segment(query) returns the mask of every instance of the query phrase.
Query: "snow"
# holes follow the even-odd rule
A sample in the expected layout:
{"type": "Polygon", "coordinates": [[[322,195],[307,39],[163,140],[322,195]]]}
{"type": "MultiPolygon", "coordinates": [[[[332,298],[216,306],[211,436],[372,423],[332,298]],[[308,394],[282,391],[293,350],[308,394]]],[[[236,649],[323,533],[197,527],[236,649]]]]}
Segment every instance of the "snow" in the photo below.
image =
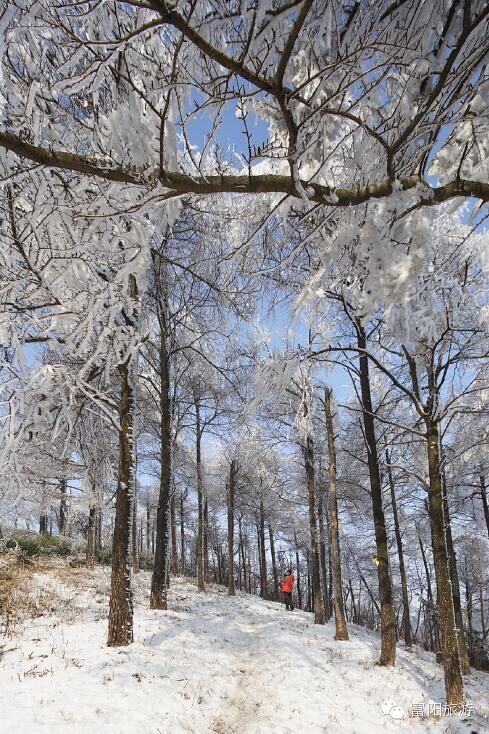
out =
{"type": "Polygon", "coordinates": [[[147,609],[150,575],[144,572],[137,576],[135,602],[135,643],[126,649],[105,647],[109,569],[97,569],[93,572],[77,569],[73,586],[68,568],[61,578],[49,570],[34,577],[35,593],[52,594],[52,614],[28,621],[17,637],[5,641],[0,672],[1,731],[19,734],[67,733],[128,734],[177,734],[185,732],[225,734],[293,733],[364,734],[375,732],[488,732],[489,698],[489,674],[475,673],[466,680],[467,699],[475,708],[469,719],[428,717],[428,702],[443,702],[442,670],[431,655],[416,648],[410,653],[399,647],[397,668],[386,669],[375,665],[379,648],[378,636],[350,625],[350,642],[335,642],[333,625],[314,626],[311,615],[301,611],[285,612],[284,606],[239,593],[229,599],[224,588],[213,586],[200,595],[190,580],[178,579],[172,583],[167,613],[147,609]],[[425,719],[411,718],[412,705],[425,703],[425,719]]]}

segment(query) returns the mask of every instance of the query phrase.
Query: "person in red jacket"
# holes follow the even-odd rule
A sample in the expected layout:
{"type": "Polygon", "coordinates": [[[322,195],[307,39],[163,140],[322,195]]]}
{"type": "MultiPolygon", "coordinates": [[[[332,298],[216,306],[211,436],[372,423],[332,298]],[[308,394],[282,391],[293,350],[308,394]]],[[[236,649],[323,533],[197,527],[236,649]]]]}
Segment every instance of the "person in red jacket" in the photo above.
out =
{"type": "Polygon", "coordinates": [[[286,609],[292,611],[294,607],[293,606],[292,591],[293,593],[294,577],[290,568],[286,570],[285,576],[280,583],[281,590],[285,601],[286,609]]]}

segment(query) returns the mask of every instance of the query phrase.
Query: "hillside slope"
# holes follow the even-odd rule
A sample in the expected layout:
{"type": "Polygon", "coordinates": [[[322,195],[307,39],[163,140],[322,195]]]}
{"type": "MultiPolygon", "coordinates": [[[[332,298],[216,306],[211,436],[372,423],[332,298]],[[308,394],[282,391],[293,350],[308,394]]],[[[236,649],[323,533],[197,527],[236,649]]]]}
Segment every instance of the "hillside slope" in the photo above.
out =
{"type": "Polygon", "coordinates": [[[410,653],[399,648],[397,668],[387,669],[376,666],[379,638],[357,627],[350,628],[350,642],[334,642],[334,626],[313,626],[312,615],[297,611],[286,613],[283,606],[245,595],[230,598],[217,586],[200,595],[189,581],[175,580],[170,593],[170,612],[158,612],[147,609],[149,574],[138,574],[135,611],[135,644],[122,650],[105,647],[108,580],[108,569],[92,571],[53,568],[34,576],[35,594],[49,598],[50,614],[27,622],[21,632],[4,643],[0,668],[0,691],[1,731],[17,734],[82,734],[178,734],[185,732],[225,734],[297,733],[370,734],[380,729],[384,732],[489,732],[489,676],[477,672],[467,679],[467,699],[475,708],[467,719],[429,717],[430,705],[444,701],[442,671],[431,655],[417,649],[410,653]],[[412,705],[424,705],[424,718],[412,718],[412,705]]]}

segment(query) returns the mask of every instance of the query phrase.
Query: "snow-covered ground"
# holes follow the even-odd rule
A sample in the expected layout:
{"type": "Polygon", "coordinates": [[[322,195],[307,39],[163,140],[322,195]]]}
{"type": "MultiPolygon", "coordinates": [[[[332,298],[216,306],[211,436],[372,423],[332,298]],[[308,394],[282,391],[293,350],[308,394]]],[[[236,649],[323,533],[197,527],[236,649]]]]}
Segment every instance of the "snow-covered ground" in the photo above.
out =
{"type": "Polygon", "coordinates": [[[288,614],[282,606],[245,595],[228,598],[224,590],[215,586],[200,595],[190,582],[179,579],[172,584],[169,612],[150,611],[147,607],[149,574],[141,573],[136,580],[135,643],[126,649],[105,647],[109,569],[59,573],[54,570],[33,577],[40,594],[50,594],[52,613],[27,622],[19,634],[4,642],[0,666],[0,731],[11,734],[177,734],[185,732],[225,734],[297,733],[360,734],[377,732],[485,732],[489,731],[489,675],[475,673],[466,680],[467,700],[475,709],[466,720],[434,716],[436,705],[444,700],[442,670],[426,652],[398,650],[398,666],[391,670],[376,666],[379,638],[358,627],[350,628],[350,642],[335,642],[333,625],[314,626],[311,615],[297,610],[288,614]],[[412,718],[413,708],[424,704],[424,718],[412,718]]]}

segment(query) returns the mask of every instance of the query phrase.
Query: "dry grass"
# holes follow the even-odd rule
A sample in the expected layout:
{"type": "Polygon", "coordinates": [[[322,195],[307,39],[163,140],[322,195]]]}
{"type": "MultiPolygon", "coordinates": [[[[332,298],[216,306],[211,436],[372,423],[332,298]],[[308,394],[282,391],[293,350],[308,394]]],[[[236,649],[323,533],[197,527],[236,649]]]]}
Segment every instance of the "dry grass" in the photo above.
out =
{"type": "Polygon", "coordinates": [[[30,591],[33,573],[33,564],[25,562],[22,556],[11,554],[0,555],[0,635],[10,638],[14,635],[17,628],[26,618],[38,616],[36,608],[31,597],[30,591]]]}
{"type": "Polygon", "coordinates": [[[83,568],[72,568],[64,558],[40,558],[26,562],[21,556],[14,554],[0,554],[0,637],[11,638],[16,635],[29,620],[43,616],[53,615],[62,618],[64,622],[75,622],[84,606],[80,602],[81,595],[87,592],[101,605],[107,600],[108,588],[100,588],[100,575],[83,568]]]}

